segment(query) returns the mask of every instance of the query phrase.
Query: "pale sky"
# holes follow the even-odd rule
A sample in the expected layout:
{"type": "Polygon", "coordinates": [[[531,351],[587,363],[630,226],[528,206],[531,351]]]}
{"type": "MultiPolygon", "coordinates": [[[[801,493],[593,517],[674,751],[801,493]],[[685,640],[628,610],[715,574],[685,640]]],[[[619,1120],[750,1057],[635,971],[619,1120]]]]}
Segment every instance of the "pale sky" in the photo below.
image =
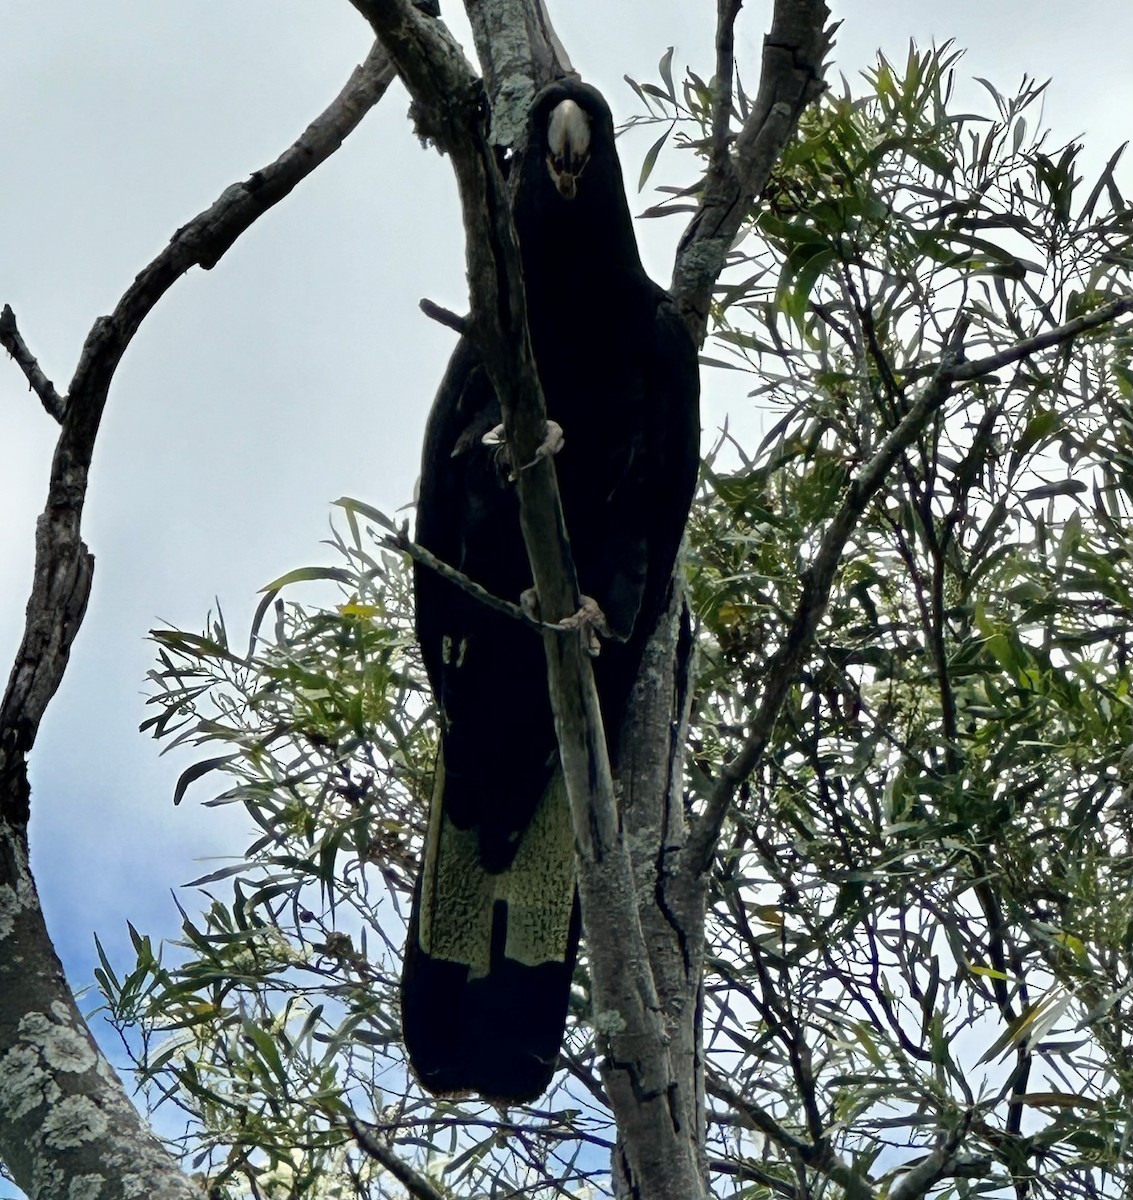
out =
{"type": "MultiPolygon", "coordinates": [[[[156,936],[176,936],[179,921],[168,890],[204,871],[197,859],[241,850],[245,821],[237,811],[200,808],[210,793],[200,784],[177,810],[171,806],[172,784],[187,760],[158,759],[156,744],[140,736],[144,676],[154,660],[145,631],[162,622],[197,631],[218,597],[234,637],[243,638],[261,586],[295,566],[331,561],[323,539],[334,498],[347,493],[391,512],[410,499],[426,411],[455,338],[416,310],[423,295],[457,311],[465,308],[464,263],[455,193],[446,162],[420,146],[406,121],[407,97],[395,86],[340,152],[246,234],[212,272],[195,271],[176,285],[142,327],[117,374],[95,456],[84,534],[97,559],[92,601],[61,692],[49,711],[32,758],[33,861],[49,921],[74,986],[90,982],[95,930],[120,962],[128,961],[125,919],[156,936]]],[[[11,303],[28,344],[62,391],[86,333],[176,229],[232,182],[273,159],[330,100],[369,48],[369,29],[346,1],[262,0],[0,0],[0,172],[0,303],[11,303]]],[[[968,52],[959,69],[1011,93],[1024,74],[1053,81],[1044,106],[1056,143],[1083,135],[1092,173],[1131,132],[1133,7],[1129,0],[1088,0],[1071,8],[1059,0],[841,1],[834,68],[853,78],[880,48],[902,63],[910,36],[923,46],[951,38],[968,52]]],[[[619,121],[637,110],[623,74],[651,81],[667,45],[675,45],[674,65],[710,77],[714,2],[701,0],[548,0],[560,36],[583,77],[603,88],[619,121]]],[[[0,670],[6,675],[18,638],[30,580],[32,543],[56,431],[8,357],[0,356],[0,670]]],[[[737,39],[741,74],[753,90],[769,3],[748,0],[737,39]]],[[[644,222],[646,266],[665,284],[681,222],[644,222]]],[[[740,393],[706,373],[705,427],[748,419],[740,393]]],[[[622,144],[627,177],[634,181],[649,134],[622,144]]],[[[967,84],[964,105],[984,104],[980,88],[967,84]]]]}

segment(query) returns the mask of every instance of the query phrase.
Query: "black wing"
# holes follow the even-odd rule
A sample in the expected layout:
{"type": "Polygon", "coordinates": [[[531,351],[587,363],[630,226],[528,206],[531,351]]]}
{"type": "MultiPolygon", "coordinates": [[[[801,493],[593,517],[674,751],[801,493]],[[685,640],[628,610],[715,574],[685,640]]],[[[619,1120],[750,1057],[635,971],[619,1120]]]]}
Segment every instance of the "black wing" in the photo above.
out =
{"type": "Polygon", "coordinates": [[[632,398],[624,431],[618,430],[618,476],[589,527],[567,512],[567,526],[576,555],[581,588],[597,600],[619,640],[606,642],[594,665],[610,747],[614,749],[647,642],[667,604],[675,564],[696,483],[699,463],[699,379],[696,348],[665,291],[645,279],[644,321],[636,336],[626,338],[622,349],[631,369],[623,370],[620,396],[632,398]]]}
{"type": "MultiPolygon", "coordinates": [[[[559,775],[541,639],[533,629],[492,610],[433,571],[416,568],[417,632],[443,726],[425,852],[414,900],[403,978],[402,1008],[405,1039],[415,1072],[436,1093],[471,1091],[510,1102],[532,1098],[546,1089],[558,1058],[579,932],[570,818],[559,775]]],[[[422,545],[493,592],[516,602],[531,575],[519,529],[517,503],[504,461],[481,438],[500,420],[496,397],[470,344],[462,341],[452,358],[427,428],[418,510],[417,536],[422,545]]]]}

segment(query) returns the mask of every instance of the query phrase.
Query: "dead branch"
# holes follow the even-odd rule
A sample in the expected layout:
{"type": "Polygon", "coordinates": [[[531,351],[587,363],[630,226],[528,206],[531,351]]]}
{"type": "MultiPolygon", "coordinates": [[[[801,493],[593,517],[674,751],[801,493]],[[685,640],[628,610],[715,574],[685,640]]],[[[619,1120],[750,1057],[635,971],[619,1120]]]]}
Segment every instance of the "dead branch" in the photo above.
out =
{"type": "Polygon", "coordinates": [[[93,1039],[69,989],[45,923],[28,862],[29,789],[26,763],[45,711],[61,680],[89,598],[94,561],[81,537],[81,520],[94,444],[116,367],[144,319],[173,283],[193,266],[212,267],[242,232],[336,150],[383,93],[394,75],[387,56],[377,45],[331,105],[276,162],[227,189],[212,206],[175,233],[170,243],[129,287],[110,316],[97,319],[88,335],[65,401],[59,397],[38,368],[7,307],[0,321],[0,336],[60,429],[50,476],[46,506],[37,523],[35,568],[24,633],[0,708],[0,902],[0,1057],[10,1069],[0,1072],[0,1156],[16,1182],[35,1200],[64,1195],[75,1180],[96,1180],[103,1200],[123,1200],[139,1191],[176,1200],[193,1200],[200,1192],[145,1123],[93,1039]],[[59,1136],[61,1117],[69,1127],[59,1136]]]}
{"type": "Polygon", "coordinates": [[[682,238],[677,254],[671,292],[698,345],[705,339],[712,289],[726,263],[727,253],[753,201],[763,191],[805,108],[822,93],[822,64],[832,44],[833,28],[828,28],[829,10],[824,0],[775,0],[771,29],[765,38],[759,89],[749,115],[735,136],[734,147],[728,152],[733,66],[732,29],[739,5],[732,0],[719,0],[717,42],[717,77],[714,93],[713,149],[700,204],[682,238]]]}
{"type": "Polygon", "coordinates": [[[28,348],[17,327],[15,316],[9,305],[5,304],[0,312],[0,344],[6,348],[27,379],[30,387],[39,397],[46,411],[58,423],[62,422],[65,404],[50,381],[40,367],[38,361],[28,348]]]}

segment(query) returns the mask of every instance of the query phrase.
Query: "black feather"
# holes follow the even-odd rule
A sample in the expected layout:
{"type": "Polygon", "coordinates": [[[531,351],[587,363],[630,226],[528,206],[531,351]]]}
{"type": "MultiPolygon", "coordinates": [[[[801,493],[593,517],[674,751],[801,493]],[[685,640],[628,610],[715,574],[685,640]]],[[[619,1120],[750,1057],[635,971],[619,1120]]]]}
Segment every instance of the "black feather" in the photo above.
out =
{"type": "MultiPolygon", "coordinates": [[[[479,604],[449,581],[416,568],[417,630],[429,679],[442,717],[441,748],[427,841],[406,950],[402,1003],[404,1031],[412,1065],[425,1086],[438,1093],[474,1091],[493,1099],[522,1101],[545,1091],[558,1060],[579,933],[571,827],[561,780],[541,640],[534,631],[479,604]]],[[[618,163],[610,111],[597,90],[569,79],[544,90],[533,103],[525,146],[518,154],[515,207],[532,343],[549,417],[562,425],[566,442],[554,461],[580,590],[597,601],[616,637],[605,641],[594,666],[608,739],[615,745],[646,642],[663,608],[695,483],[699,442],[697,361],[694,345],[666,295],[642,269],[618,163]],[[565,99],[578,105],[589,121],[588,156],[567,199],[548,166],[547,121],[565,99]]],[[[449,364],[426,428],[416,540],[495,594],[514,601],[532,582],[507,462],[481,439],[501,420],[497,398],[472,342],[462,338],[449,364]]]]}

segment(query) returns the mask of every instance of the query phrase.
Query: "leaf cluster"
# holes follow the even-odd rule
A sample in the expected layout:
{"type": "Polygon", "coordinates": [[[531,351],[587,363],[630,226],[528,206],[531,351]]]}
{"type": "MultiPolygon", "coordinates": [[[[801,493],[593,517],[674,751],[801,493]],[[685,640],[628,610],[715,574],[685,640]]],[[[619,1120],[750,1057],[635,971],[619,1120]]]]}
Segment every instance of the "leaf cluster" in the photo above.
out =
{"type": "MultiPolygon", "coordinates": [[[[715,876],[713,977],[706,981],[709,1086],[719,1100],[719,1155],[768,1194],[803,1195],[832,1169],[822,1150],[836,1150],[853,1175],[897,1186],[937,1154],[936,1194],[1122,1195],[1128,1185],[1129,999],[1133,986],[1127,747],[1130,743],[1129,442],[1129,337],[1112,332],[1032,355],[1017,366],[956,389],[859,522],[806,664],[781,715],[771,747],[729,818],[715,876]]],[[[693,525],[692,590],[702,622],[702,687],[692,746],[692,793],[706,795],[719,766],[741,747],[819,537],[859,468],[907,411],[919,385],[947,355],[990,356],[1129,289],[1131,213],[1115,182],[1116,156],[1089,189],[1076,175],[1077,145],[1049,152],[1026,123],[1043,90],[1028,82],[990,118],[950,114],[954,53],[911,51],[903,72],[880,59],[865,99],[834,95],[810,114],[734,253],[718,299],[719,364],[751,371],[770,429],[755,451],[721,439],[693,525]]]]}

